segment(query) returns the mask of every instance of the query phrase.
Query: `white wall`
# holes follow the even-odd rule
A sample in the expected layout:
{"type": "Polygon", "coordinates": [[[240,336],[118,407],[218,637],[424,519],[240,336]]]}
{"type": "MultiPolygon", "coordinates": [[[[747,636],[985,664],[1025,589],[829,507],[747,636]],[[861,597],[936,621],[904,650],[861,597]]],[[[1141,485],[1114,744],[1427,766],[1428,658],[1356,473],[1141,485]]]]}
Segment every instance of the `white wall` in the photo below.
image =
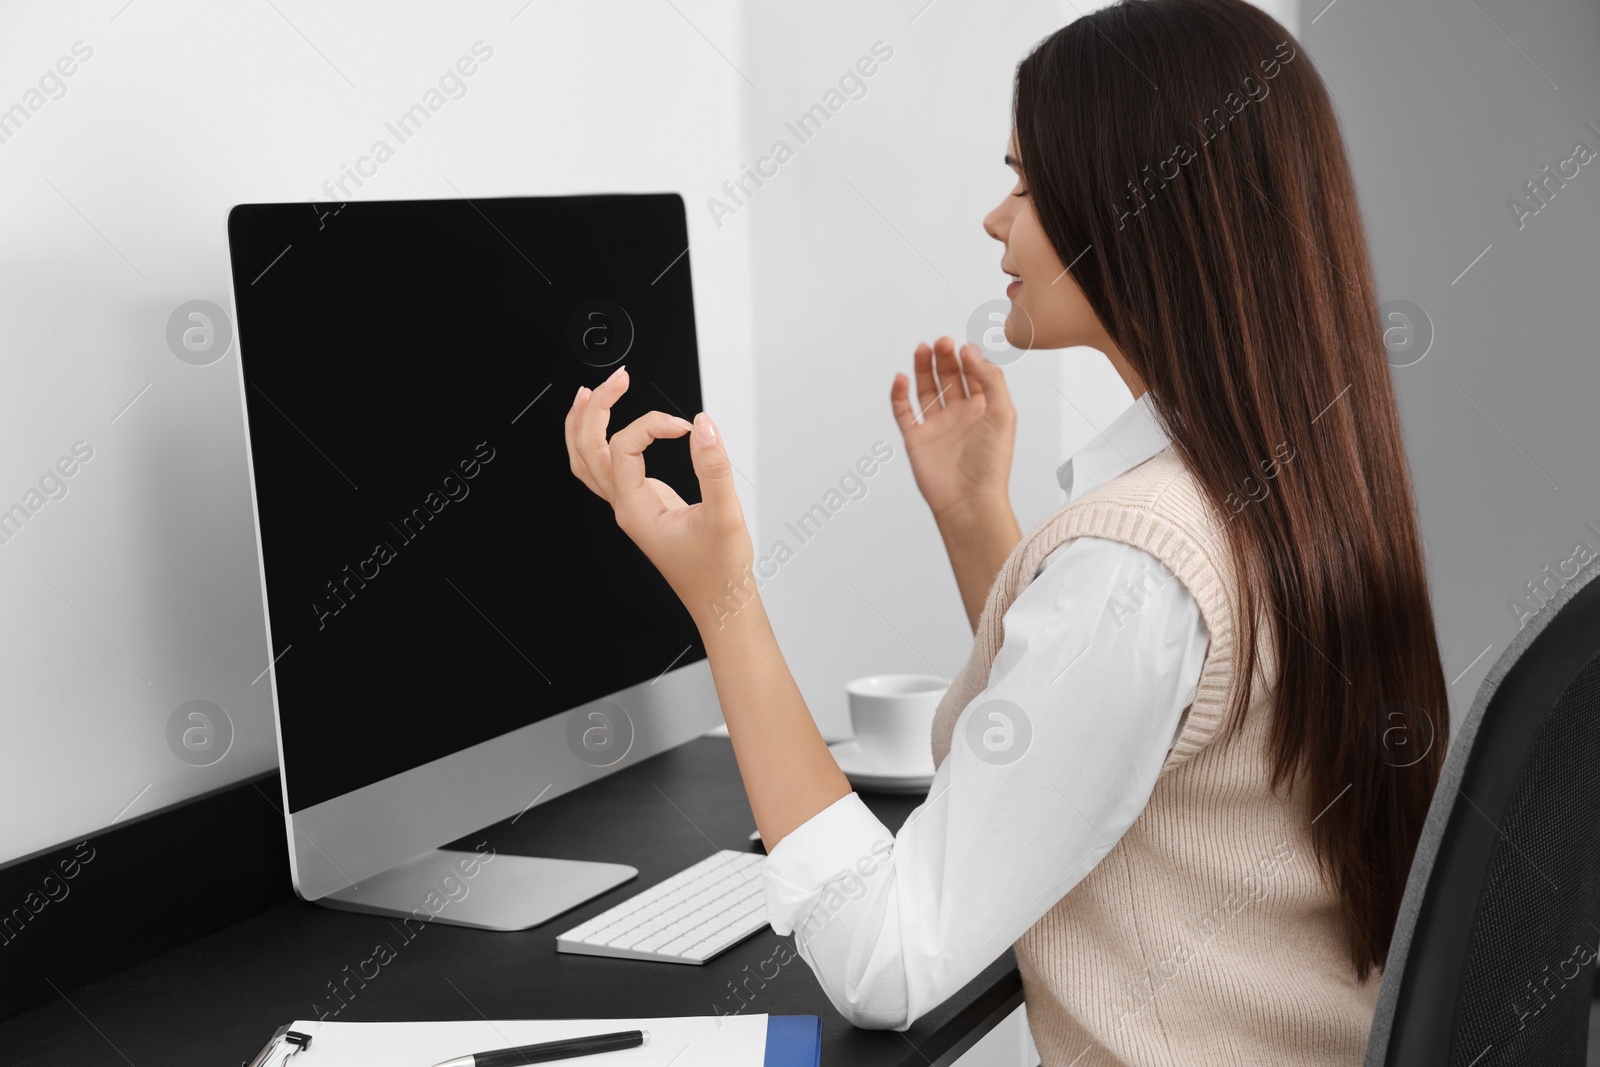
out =
{"type": "MultiPolygon", "coordinates": [[[[742,14],[733,0],[641,0],[606,7],[558,0],[462,5],[328,5],[292,0],[238,5],[114,0],[92,5],[6,5],[0,27],[0,108],[20,100],[41,74],[81,39],[93,54],[0,148],[0,186],[5,238],[0,244],[0,508],[13,503],[79,439],[95,454],[0,552],[0,862],[270,769],[277,762],[267,679],[251,686],[266,662],[234,354],[202,368],[178,360],[164,340],[169,313],[192,298],[230,306],[224,215],[235,202],[309,200],[384,134],[383,124],[410,105],[480,38],[495,51],[453,98],[355,194],[367,199],[473,196],[679,189],[691,203],[738,166],[745,83],[717,53],[739,53],[742,14]],[[175,757],[165,735],[172,711],[193,698],[215,701],[234,724],[233,747],[214,766],[194,767],[175,757]]],[[[706,405],[717,414],[740,468],[756,470],[748,237],[689,215],[706,405]]]]}
{"type": "MultiPolygon", "coordinates": [[[[783,126],[819,100],[880,39],[894,52],[868,81],[867,95],[847,104],[724,229],[748,225],[757,251],[754,305],[761,468],[758,553],[783,538],[796,554],[762,590],[789,661],[826,737],[850,736],[842,685],[852,677],[886,671],[954,674],[971,640],[935,527],[915,489],[887,397],[895,371],[910,371],[914,345],[946,333],[963,339],[970,311],[1003,292],[999,246],[982,232],[981,219],[1012,183],[1002,160],[1009,134],[1009,92],[1014,66],[1031,43],[1060,24],[1054,4],[1020,5],[998,21],[990,8],[958,3],[863,5],[833,2],[767,7],[749,17],[750,60],[765,82],[752,101],[746,135],[752,146],[796,140],[783,126]],[[782,528],[823,497],[878,439],[895,447],[895,457],[869,481],[867,496],[851,502],[803,546],[782,528]]],[[[1051,474],[1059,459],[1059,399],[1045,383],[1060,380],[1059,359],[1036,353],[1017,363],[1011,376],[1023,423],[1014,485],[1023,518],[1043,516],[1060,494],[1051,474]]]]}

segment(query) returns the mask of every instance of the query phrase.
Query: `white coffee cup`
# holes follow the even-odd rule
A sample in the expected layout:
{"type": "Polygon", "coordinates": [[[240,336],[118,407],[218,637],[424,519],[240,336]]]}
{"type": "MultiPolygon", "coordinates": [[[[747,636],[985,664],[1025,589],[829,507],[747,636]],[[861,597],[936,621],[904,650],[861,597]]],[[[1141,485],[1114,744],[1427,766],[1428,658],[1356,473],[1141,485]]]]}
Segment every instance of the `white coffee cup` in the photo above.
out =
{"type": "Polygon", "coordinates": [[[875,766],[891,772],[931,770],[931,732],[936,711],[948,687],[947,680],[936,676],[908,674],[885,674],[859,678],[848,683],[846,688],[856,743],[863,756],[875,766]]]}

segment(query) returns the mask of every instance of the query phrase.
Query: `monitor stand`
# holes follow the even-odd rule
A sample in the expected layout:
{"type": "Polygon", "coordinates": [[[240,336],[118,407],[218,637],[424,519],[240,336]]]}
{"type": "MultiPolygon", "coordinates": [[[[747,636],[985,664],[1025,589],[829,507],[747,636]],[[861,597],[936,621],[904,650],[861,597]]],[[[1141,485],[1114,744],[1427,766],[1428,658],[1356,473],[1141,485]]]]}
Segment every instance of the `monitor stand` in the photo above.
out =
{"type": "Polygon", "coordinates": [[[328,907],[500,931],[522,930],[539,925],[631,879],[639,874],[636,868],[622,864],[533,857],[495,853],[487,860],[478,852],[435,850],[316,901],[328,907]]]}

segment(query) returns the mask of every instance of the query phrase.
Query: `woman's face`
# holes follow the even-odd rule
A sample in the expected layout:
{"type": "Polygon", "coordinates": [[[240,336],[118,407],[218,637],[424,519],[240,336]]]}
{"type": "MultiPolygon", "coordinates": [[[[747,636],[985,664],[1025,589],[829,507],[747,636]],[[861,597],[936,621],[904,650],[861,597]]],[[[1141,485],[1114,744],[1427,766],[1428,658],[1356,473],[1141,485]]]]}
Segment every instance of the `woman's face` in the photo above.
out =
{"type": "Polygon", "coordinates": [[[1039,223],[1021,166],[1016,134],[1013,130],[1005,160],[1017,173],[1017,184],[984,219],[985,231],[1005,246],[1000,268],[1013,279],[1006,292],[1013,306],[1005,324],[1005,339],[1018,349],[1051,349],[1085,345],[1108,352],[1109,338],[1074,279],[1067,272],[1039,223]]]}

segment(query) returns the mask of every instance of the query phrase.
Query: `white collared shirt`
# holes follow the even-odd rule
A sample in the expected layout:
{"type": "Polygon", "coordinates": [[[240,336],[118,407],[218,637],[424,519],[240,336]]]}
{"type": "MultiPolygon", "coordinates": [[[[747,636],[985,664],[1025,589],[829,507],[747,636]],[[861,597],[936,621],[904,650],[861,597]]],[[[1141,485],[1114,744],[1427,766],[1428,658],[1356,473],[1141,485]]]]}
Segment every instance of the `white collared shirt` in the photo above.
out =
{"type": "MultiPolygon", "coordinates": [[[[1053,550],[1004,615],[1004,638],[983,691],[964,710],[926,799],[893,836],[852,791],[780,840],[762,866],[769,923],[780,936],[795,932],[797,945],[835,1007],[858,1027],[903,1029],[965,985],[1011,945],[1092,869],[1143,811],[1194,694],[1209,638],[1197,605],[1181,583],[1143,549],[1106,539],[1079,536],[1053,550]],[[1004,763],[969,740],[984,730],[968,730],[974,708],[1000,699],[1021,710],[1031,734],[1017,759],[1004,763]]],[[[1069,501],[1152,457],[1168,444],[1145,394],[1057,471],[1069,501]]]]}

